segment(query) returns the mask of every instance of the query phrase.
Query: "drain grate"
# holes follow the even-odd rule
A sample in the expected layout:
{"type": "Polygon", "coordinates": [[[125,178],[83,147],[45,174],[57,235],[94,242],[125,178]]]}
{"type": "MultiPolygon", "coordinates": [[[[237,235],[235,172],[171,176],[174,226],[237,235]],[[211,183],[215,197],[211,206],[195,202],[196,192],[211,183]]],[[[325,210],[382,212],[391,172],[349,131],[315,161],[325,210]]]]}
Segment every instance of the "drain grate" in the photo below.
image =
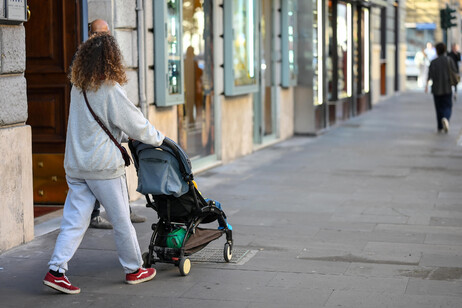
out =
{"type": "MultiPolygon", "coordinates": [[[[217,248],[207,248],[207,247],[196,253],[188,257],[192,262],[220,263],[226,263],[223,256],[224,252],[223,249],[217,248]]],[[[239,248],[234,247],[232,252],[233,254],[232,258],[229,263],[232,263],[241,265],[245,263],[256,254],[257,250],[250,250],[239,248]]]]}

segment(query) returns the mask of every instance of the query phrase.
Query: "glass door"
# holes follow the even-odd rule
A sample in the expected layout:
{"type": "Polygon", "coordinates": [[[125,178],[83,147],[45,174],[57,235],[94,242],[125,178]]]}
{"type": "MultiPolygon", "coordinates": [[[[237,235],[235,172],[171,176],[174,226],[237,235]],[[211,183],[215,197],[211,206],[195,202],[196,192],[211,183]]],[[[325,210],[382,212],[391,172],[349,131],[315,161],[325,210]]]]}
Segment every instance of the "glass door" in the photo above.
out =
{"type": "Polygon", "coordinates": [[[274,64],[270,53],[274,50],[272,36],[273,32],[272,5],[273,0],[261,0],[259,8],[261,15],[259,20],[260,24],[259,39],[259,64],[258,68],[259,78],[259,90],[254,97],[254,142],[257,144],[263,143],[268,139],[274,139],[276,136],[275,121],[274,86],[274,75],[273,70],[274,64]]]}
{"type": "Polygon", "coordinates": [[[213,0],[183,0],[183,36],[182,36],[184,75],[184,92],[185,104],[178,105],[179,135],[179,142],[181,146],[188,154],[191,159],[196,159],[209,156],[215,153],[214,119],[214,98],[213,75],[213,0]]]}

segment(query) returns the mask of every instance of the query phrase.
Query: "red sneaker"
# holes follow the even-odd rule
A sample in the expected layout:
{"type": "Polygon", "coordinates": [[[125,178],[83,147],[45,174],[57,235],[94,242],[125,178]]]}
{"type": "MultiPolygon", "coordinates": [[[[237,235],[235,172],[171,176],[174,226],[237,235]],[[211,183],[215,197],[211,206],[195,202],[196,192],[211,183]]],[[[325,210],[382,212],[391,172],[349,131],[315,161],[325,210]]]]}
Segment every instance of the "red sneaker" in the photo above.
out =
{"type": "Polygon", "coordinates": [[[148,281],[154,278],[156,274],[156,270],[154,268],[150,268],[144,269],[146,268],[140,268],[137,272],[129,274],[126,274],[126,283],[131,284],[138,284],[143,282],[148,281]]]}
{"type": "Polygon", "coordinates": [[[58,277],[55,276],[48,272],[45,277],[43,281],[44,284],[54,289],[67,294],[76,294],[80,293],[80,288],[73,286],[69,281],[66,276],[58,277]]]}

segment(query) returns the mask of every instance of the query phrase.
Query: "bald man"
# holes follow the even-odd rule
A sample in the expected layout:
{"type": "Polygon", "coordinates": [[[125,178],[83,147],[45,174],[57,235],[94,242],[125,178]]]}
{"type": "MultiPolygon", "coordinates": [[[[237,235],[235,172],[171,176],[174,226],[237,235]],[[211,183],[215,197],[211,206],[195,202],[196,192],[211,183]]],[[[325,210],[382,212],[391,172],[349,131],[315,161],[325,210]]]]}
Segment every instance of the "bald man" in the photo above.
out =
{"type": "Polygon", "coordinates": [[[105,32],[110,33],[109,25],[108,24],[105,20],[101,19],[97,19],[93,21],[92,21],[90,25],[89,32],[90,35],[92,35],[96,33],[105,32]]]}
{"type": "MultiPolygon", "coordinates": [[[[112,229],[112,224],[100,215],[100,203],[97,199],[95,203],[94,209],[91,215],[90,226],[91,228],[106,229],[112,229]]],[[[89,30],[89,37],[97,33],[105,32],[110,33],[109,25],[105,20],[101,19],[96,19],[90,23],[89,30]]],[[[145,221],[146,217],[135,214],[132,210],[130,205],[130,218],[132,223],[140,223],[145,221]]]]}

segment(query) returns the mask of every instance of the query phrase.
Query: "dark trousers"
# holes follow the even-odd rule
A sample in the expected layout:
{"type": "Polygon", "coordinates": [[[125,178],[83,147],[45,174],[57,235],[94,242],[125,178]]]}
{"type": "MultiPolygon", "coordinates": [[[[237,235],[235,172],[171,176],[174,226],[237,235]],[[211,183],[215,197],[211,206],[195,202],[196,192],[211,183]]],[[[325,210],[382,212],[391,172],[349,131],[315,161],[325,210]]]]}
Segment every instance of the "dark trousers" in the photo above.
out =
{"type": "Polygon", "coordinates": [[[95,202],[94,208],[91,215],[91,219],[93,219],[95,217],[100,216],[100,203],[97,199],[95,202]]]}
{"type": "Polygon", "coordinates": [[[452,112],[452,93],[448,93],[450,94],[440,95],[434,95],[433,94],[436,113],[437,121],[437,126],[438,130],[444,129],[443,128],[442,121],[442,118],[446,118],[449,122],[452,112]]]}

